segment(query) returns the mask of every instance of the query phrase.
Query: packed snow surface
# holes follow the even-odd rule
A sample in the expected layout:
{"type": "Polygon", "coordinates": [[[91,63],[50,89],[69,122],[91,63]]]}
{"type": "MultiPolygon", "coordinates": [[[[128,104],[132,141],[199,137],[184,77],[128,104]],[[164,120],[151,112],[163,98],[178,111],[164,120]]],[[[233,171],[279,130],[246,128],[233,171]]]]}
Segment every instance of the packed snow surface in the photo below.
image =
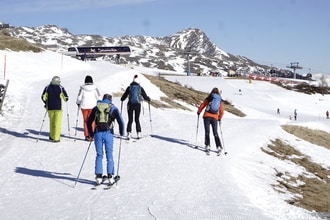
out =
{"type": "MultiPolygon", "coordinates": [[[[246,114],[246,117],[238,117],[225,111],[219,132],[227,155],[216,156],[213,152],[208,157],[203,150],[204,129],[202,118],[196,117],[197,106],[189,106],[191,111],[150,107],[144,102],[141,118],[143,138],[137,141],[122,140],[117,136],[114,141],[114,151],[115,167],[121,177],[117,185],[109,190],[90,190],[94,183],[94,167],[95,155],[94,144],[84,141],[82,126],[82,117],[75,102],[80,87],[83,83],[86,75],[91,75],[102,93],[118,94],[113,101],[118,108],[122,108],[123,118],[127,122],[126,102],[120,103],[120,96],[132,80],[135,74],[139,74],[141,84],[152,100],[159,100],[164,94],[142,74],[158,75],[160,70],[126,67],[100,61],[94,62],[84,62],[52,52],[37,53],[0,51],[1,62],[0,68],[5,70],[0,82],[10,81],[0,117],[0,166],[2,172],[0,178],[0,219],[147,219],[254,219],[288,219],[292,220],[317,219],[316,214],[288,204],[285,200],[290,199],[292,195],[275,191],[272,186],[276,183],[275,168],[279,171],[287,171],[294,175],[302,174],[302,169],[290,163],[279,160],[260,151],[272,140],[280,138],[312,158],[312,160],[325,166],[330,166],[330,150],[309,143],[285,132],[279,125],[286,124],[298,125],[330,132],[329,121],[325,117],[325,112],[330,109],[330,95],[308,95],[286,90],[266,82],[242,80],[231,80],[218,77],[202,77],[170,75],[164,76],[169,80],[209,93],[213,87],[221,88],[223,99],[229,101],[246,114]],[[62,83],[69,95],[69,101],[64,105],[61,142],[55,143],[48,142],[49,123],[41,98],[42,91],[54,75],[60,76],[62,83]],[[289,120],[296,108],[298,113],[297,121],[289,120]],[[81,168],[80,179],[76,178],[81,168]],[[201,146],[195,150],[194,144],[201,146]],[[278,107],[281,114],[276,113],[278,107]]],[[[215,150],[214,142],[211,135],[211,149],[215,150]]],[[[115,131],[118,136],[118,124],[115,131]]]]}

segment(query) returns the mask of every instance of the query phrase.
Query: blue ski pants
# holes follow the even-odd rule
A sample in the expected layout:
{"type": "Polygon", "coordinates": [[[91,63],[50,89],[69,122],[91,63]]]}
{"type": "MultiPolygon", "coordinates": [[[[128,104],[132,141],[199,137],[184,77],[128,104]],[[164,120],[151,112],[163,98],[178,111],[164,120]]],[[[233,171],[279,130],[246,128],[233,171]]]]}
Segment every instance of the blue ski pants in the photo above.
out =
{"type": "Polygon", "coordinates": [[[105,149],[105,153],[107,162],[107,173],[105,174],[114,174],[114,170],[113,149],[113,135],[110,130],[106,130],[108,131],[99,131],[94,134],[94,141],[96,153],[95,166],[95,174],[103,174],[103,159],[104,151],[105,149]],[[104,148],[103,150],[103,146],[104,144],[104,148]]]}

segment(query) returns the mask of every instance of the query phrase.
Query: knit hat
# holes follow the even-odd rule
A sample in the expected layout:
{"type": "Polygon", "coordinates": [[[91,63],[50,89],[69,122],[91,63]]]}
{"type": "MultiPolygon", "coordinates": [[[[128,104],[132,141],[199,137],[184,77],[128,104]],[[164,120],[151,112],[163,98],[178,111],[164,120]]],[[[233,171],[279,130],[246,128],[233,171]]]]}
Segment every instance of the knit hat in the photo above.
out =
{"type": "Polygon", "coordinates": [[[51,84],[54,85],[60,85],[61,81],[59,76],[54,76],[51,81],[51,84]]]}
{"type": "Polygon", "coordinates": [[[93,80],[91,76],[87,75],[85,78],[85,84],[93,84],[93,80]]]}
{"type": "Polygon", "coordinates": [[[106,100],[112,101],[112,95],[108,94],[104,94],[103,96],[103,100],[108,99],[106,100]]]}

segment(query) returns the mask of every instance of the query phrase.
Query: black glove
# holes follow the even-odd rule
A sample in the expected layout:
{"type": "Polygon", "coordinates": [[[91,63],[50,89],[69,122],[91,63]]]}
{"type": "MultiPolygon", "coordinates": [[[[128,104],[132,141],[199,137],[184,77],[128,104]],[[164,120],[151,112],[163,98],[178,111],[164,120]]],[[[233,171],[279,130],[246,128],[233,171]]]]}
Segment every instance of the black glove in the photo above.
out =
{"type": "Polygon", "coordinates": [[[198,117],[200,114],[198,111],[197,113],[198,117]]]}
{"type": "Polygon", "coordinates": [[[85,138],[89,141],[93,141],[94,138],[92,136],[88,136],[85,138]]]}
{"type": "Polygon", "coordinates": [[[94,138],[94,133],[91,134],[90,133],[88,137],[90,138],[94,138]]]}

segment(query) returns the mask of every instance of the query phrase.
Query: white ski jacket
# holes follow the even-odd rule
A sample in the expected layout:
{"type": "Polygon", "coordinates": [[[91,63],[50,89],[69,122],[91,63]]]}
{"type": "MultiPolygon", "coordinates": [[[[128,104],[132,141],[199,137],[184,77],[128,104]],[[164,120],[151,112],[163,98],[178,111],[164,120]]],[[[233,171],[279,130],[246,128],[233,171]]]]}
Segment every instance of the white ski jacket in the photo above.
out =
{"type": "Polygon", "coordinates": [[[81,109],[91,109],[96,106],[97,101],[100,99],[100,93],[96,85],[92,84],[86,84],[81,86],[77,97],[76,103],[78,106],[79,104],[81,109]]]}

